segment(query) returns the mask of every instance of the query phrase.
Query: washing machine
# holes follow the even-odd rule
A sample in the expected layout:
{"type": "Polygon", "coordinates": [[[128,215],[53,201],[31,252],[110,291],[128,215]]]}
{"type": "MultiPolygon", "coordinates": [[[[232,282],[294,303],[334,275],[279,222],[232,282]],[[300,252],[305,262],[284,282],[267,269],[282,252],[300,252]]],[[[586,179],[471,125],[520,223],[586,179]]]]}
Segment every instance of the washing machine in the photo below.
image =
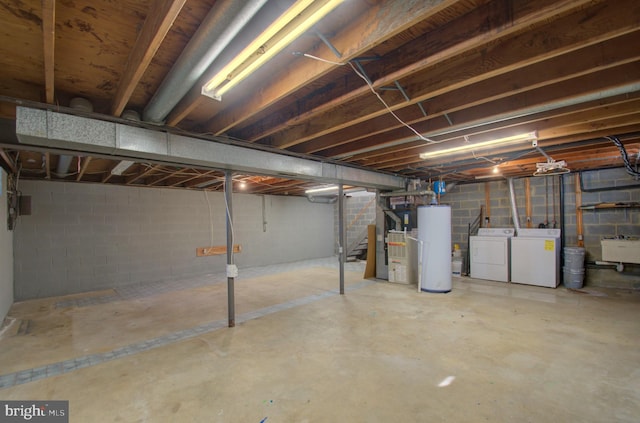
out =
{"type": "Polygon", "coordinates": [[[504,282],[509,282],[510,278],[510,243],[515,234],[514,228],[479,228],[477,236],[470,236],[470,276],[473,278],[490,280],[504,282]]]}
{"type": "Polygon", "coordinates": [[[520,229],[511,242],[511,282],[546,287],[556,288],[560,281],[560,245],[561,229],[554,229],[544,228],[540,229],[520,229]]]}

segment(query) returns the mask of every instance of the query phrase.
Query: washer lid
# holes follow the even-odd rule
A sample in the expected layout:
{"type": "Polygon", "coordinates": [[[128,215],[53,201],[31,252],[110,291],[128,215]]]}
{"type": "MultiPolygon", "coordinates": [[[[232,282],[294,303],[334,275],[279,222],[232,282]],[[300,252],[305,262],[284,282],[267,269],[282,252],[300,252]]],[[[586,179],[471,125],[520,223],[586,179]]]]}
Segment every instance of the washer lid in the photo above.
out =
{"type": "Polygon", "coordinates": [[[518,237],[541,238],[560,238],[561,234],[561,229],[538,228],[534,229],[524,228],[519,230],[517,235],[518,237]]]}
{"type": "Polygon", "coordinates": [[[479,228],[478,232],[478,236],[497,237],[511,237],[515,236],[515,228],[479,228]]]}

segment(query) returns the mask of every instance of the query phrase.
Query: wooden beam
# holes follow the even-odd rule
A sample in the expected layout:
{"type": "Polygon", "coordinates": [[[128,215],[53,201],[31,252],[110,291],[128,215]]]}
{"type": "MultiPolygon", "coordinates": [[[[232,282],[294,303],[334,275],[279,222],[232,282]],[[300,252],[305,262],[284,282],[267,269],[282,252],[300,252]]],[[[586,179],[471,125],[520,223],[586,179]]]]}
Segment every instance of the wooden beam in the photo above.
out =
{"type": "MultiPolygon", "coordinates": [[[[595,73],[540,89],[459,111],[451,114],[461,129],[438,138],[439,141],[459,139],[463,135],[472,135],[490,131],[495,126],[503,127],[508,125],[515,130],[521,126],[518,131],[527,132],[533,129],[541,129],[550,130],[555,127],[549,119],[558,114],[565,114],[561,108],[539,113],[532,113],[520,118],[515,118],[511,121],[503,121],[498,125],[481,125],[475,124],[473,130],[463,130],[469,122],[479,122],[497,115],[512,113],[519,110],[525,111],[532,108],[540,107],[591,93],[595,94],[613,88],[640,81],[640,61],[613,69],[595,73]]],[[[423,141],[412,141],[399,147],[384,149],[389,154],[368,153],[366,159],[362,158],[354,162],[363,165],[370,165],[395,161],[405,158],[413,158],[412,162],[422,162],[417,155],[431,148],[423,141]]],[[[448,128],[447,124],[441,119],[437,125],[430,125],[429,130],[435,131],[448,128]]],[[[592,114],[606,116],[610,107],[603,107],[592,114]]],[[[585,109],[593,107],[595,101],[586,103],[585,109]]],[[[416,129],[428,134],[420,125],[416,125],[416,129]]],[[[389,136],[387,139],[398,141],[398,137],[389,136]]],[[[580,112],[580,106],[571,110],[580,112]]],[[[565,118],[563,125],[569,124],[565,118]]],[[[545,137],[539,133],[539,138],[545,137]]]]}
{"type": "Polygon", "coordinates": [[[152,186],[171,178],[178,177],[183,173],[189,170],[190,169],[184,168],[171,173],[167,173],[166,175],[162,176],[156,176],[152,178],[149,179],[151,179],[147,184],[148,186],[152,186]]]}
{"type": "MultiPolygon", "coordinates": [[[[587,125],[579,130],[583,132],[575,132],[569,131],[569,134],[563,137],[541,142],[539,140],[539,145],[543,148],[550,147],[591,140],[611,135],[613,133],[628,133],[640,131],[640,113],[633,120],[624,119],[620,120],[618,126],[609,122],[605,125],[599,125],[595,129],[587,125]]],[[[433,167],[437,167],[443,171],[448,163],[454,169],[460,166],[446,162],[444,167],[442,163],[438,164],[424,164],[424,160],[415,159],[416,155],[403,161],[399,160],[394,167],[384,166],[369,166],[378,169],[383,169],[387,171],[400,171],[419,162],[423,168],[433,167]]],[[[495,154],[506,154],[510,152],[523,151],[523,147],[505,147],[505,149],[500,151],[496,151],[495,154]]],[[[473,159],[472,153],[465,157],[460,157],[453,163],[459,163],[460,160],[464,160],[473,159]]],[[[524,163],[518,162],[510,161],[510,163],[524,163]]]]}
{"type": "MultiPolygon", "coordinates": [[[[434,97],[453,90],[469,86],[485,79],[494,77],[594,44],[618,37],[636,31],[640,12],[632,0],[622,0],[628,4],[599,6],[597,13],[589,9],[563,17],[538,28],[541,35],[533,40],[530,33],[515,35],[501,43],[500,47],[489,51],[479,50],[449,58],[443,61],[434,60],[437,65],[408,78],[406,69],[388,74],[375,81],[375,86],[387,85],[404,76],[403,85],[413,98],[408,102],[398,94],[385,98],[393,111],[434,97]],[[620,23],[613,28],[607,23],[613,21],[620,23]],[[553,49],[545,40],[554,39],[553,49]]],[[[389,113],[380,103],[370,99],[370,92],[367,97],[355,96],[347,101],[337,100],[332,110],[319,114],[310,112],[297,117],[296,125],[271,140],[271,145],[282,148],[286,148],[358,123],[389,113]],[[345,113],[345,110],[353,110],[353,113],[345,113]],[[314,121],[306,122],[311,117],[314,121]]],[[[413,72],[421,68],[419,63],[423,62],[428,63],[430,56],[411,66],[413,72]]]]}
{"type": "Polygon", "coordinates": [[[125,183],[126,185],[130,185],[137,180],[143,178],[148,175],[152,173],[158,169],[162,167],[163,166],[158,164],[148,168],[147,170],[139,174],[135,174],[130,176],[126,178],[125,183]]]}
{"type": "MultiPolygon", "coordinates": [[[[451,91],[432,98],[423,107],[428,115],[426,117],[414,103],[395,112],[407,123],[413,125],[423,125],[447,113],[453,113],[462,109],[486,103],[565,81],[585,75],[640,60],[640,52],[635,43],[639,35],[637,31],[614,40],[610,40],[545,61],[510,72],[506,74],[484,80],[470,86],[451,91]]],[[[412,134],[392,116],[388,114],[340,130],[292,147],[291,151],[302,153],[314,153],[321,152],[322,156],[333,157],[349,153],[354,150],[375,144],[380,145],[385,138],[391,143],[412,134]],[[396,136],[375,137],[374,135],[383,134],[397,129],[396,136]]],[[[433,129],[433,125],[429,124],[429,128],[418,128],[424,132],[433,129]]]]}
{"type": "Polygon", "coordinates": [[[175,126],[187,117],[191,112],[200,107],[203,102],[205,102],[208,97],[203,96],[201,93],[201,86],[205,84],[198,82],[195,87],[190,90],[187,94],[174,108],[167,117],[167,126],[175,126]]]}
{"type": "Polygon", "coordinates": [[[51,179],[51,159],[50,154],[49,152],[45,152],[45,163],[46,179],[49,180],[51,179]]]}
{"type": "MultiPolygon", "coordinates": [[[[227,250],[226,244],[225,246],[221,246],[201,247],[196,248],[196,256],[199,257],[218,255],[226,254],[227,250]]],[[[234,243],[233,250],[234,253],[240,253],[242,250],[241,245],[235,244],[234,243]]]]}
{"type": "Polygon", "coordinates": [[[133,92],[157,51],[183,6],[187,0],[156,0],[150,5],[148,15],[146,19],[130,55],[111,107],[111,113],[116,116],[120,116],[127,104],[133,92]]]}
{"type": "Polygon", "coordinates": [[[2,158],[9,168],[12,174],[17,175],[18,171],[16,164],[10,157],[6,151],[2,148],[0,148],[0,157],[2,158]]]}
{"type": "MultiPolygon", "coordinates": [[[[76,181],[81,181],[81,180],[87,169],[92,159],[92,157],[90,156],[85,157],[85,158],[80,171],[77,176],[76,181]]],[[[80,160],[80,158],[77,159],[80,160]]]]}
{"type": "MultiPolygon", "coordinates": [[[[596,111],[600,108],[614,106],[618,104],[640,99],[640,92],[624,94],[607,98],[595,100],[560,109],[551,110],[531,116],[526,116],[519,118],[510,120],[509,125],[514,126],[520,124],[526,124],[542,120],[565,115],[577,112],[592,110],[596,111]]],[[[376,162],[376,158],[390,154],[402,155],[402,152],[415,148],[424,148],[424,142],[420,141],[415,141],[397,145],[385,147],[381,142],[380,147],[363,153],[356,154],[348,158],[348,161],[361,164],[371,164],[376,162]]],[[[499,122],[494,124],[483,125],[483,128],[496,129],[505,122],[499,122]]],[[[391,137],[387,139],[398,139],[391,137]]],[[[465,132],[461,130],[461,135],[465,132]]],[[[411,154],[416,154],[416,150],[411,154]]],[[[487,107],[493,111],[493,108],[487,107]]]]}
{"type": "MultiPolygon", "coordinates": [[[[215,171],[211,170],[212,171],[207,171],[202,173],[198,175],[193,175],[176,182],[172,184],[168,185],[169,186],[173,187],[185,184],[199,178],[202,178],[215,173],[215,171]]],[[[201,181],[197,183],[200,183],[204,181],[201,181]]],[[[195,185],[190,185],[193,186],[195,185]]]]}
{"type": "Polygon", "coordinates": [[[45,96],[46,103],[53,104],[54,102],[54,87],[55,49],[55,0],[41,0],[42,4],[42,25],[43,39],[44,61],[45,96]]]}
{"type": "Polygon", "coordinates": [[[105,183],[109,181],[113,175],[110,171],[102,178],[101,183],[105,183]]]}

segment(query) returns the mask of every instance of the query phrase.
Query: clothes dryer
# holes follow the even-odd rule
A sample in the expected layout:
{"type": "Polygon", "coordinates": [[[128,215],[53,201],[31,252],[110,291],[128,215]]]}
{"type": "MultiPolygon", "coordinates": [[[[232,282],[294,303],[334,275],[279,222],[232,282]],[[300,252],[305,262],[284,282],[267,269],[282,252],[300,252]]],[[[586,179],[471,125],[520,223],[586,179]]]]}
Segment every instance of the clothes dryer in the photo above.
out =
{"type": "Polygon", "coordinates": [[[470,237],[470,276],[474,278],[506,282],[510,282],[510,242],[515,233],[514,228],[479,228],[478,235],[470,237]]]}

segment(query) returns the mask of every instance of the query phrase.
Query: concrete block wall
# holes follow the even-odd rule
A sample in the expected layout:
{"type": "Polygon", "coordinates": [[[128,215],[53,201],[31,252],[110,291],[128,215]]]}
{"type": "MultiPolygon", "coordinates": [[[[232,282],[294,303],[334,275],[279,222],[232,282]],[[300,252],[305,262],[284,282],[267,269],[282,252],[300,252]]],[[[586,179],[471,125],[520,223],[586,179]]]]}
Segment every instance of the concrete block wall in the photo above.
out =
{"type": "Polygon", "coordinates": [[[14,300],[14,296],[13,253],[13,232],[8,230],[7,225],[8,206],[7,203],[7,175],[0,167],[0,327],[14,300]]]}
{"type": "MultiPolygon", "coordinates": [[[[604,237],[627,236],[640,237],[640,208],[621,208],[617,209],[583,210],[584,242],[588,260],[597,261],[602,260],[600,240],[604,237]]],[[[640,181],[636,181],[621,168],[590,172],[582,172],[582,205],[591,205],[601,203],[631,202],[640,203],[640,181]],[[591,190],[598,190],[600,191],[588,192],[591,190]]],[[[576,177],[565,178],[566,206],[568,210],[566,223],[568,245],[576,245],[577,241],[575,206],[576,208],[576,177]]]]}
{"type": "MultiPolygon", "coordinates": [[[[32,197],[32,216],[21,216],[14,235],[15,298],[19,300],[118,287],[138,283],[224,272],[227,255],[196,257],[196,248],[214,245],[226,245],[225,206],[223,193],[167,189],[35,181],[21,181],[21,192],[32,197]]],[[[239,268],[328,256],[332,255],[335,241],[331,229],[334,225],[333,205],[310,203],[304,198],[266,196],[264,202],[260,195],[233,194],[234,243],[242,245],[243,251],[234,257],[239,268]],[[267,223],[263,226],[263,214],[267,223]]]]}

